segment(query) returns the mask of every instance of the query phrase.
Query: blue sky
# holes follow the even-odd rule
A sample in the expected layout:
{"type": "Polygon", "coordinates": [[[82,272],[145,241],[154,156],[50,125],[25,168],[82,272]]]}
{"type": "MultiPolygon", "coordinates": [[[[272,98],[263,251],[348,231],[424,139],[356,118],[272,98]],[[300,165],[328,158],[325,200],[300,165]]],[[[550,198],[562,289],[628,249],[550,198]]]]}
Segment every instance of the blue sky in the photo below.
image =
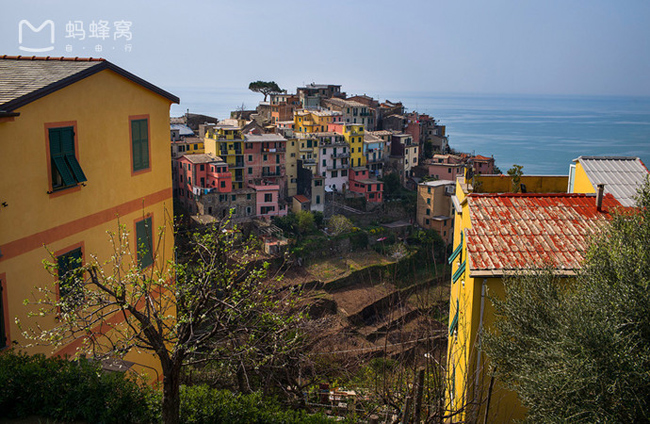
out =
{"type": "Polygon", "coordinates": [[[177,91],[207,88],[245,88],[253,80],[274,80],[292,92],[297,86],[311,81],[342,84],[345,91],[357,93],[416,91],[481,94],[650,95],[650,3],[646,0],[548,0],[535,2],[518,0],[326,1],[167,1],[119,0],[102,2],[57,0],[33,0],[21,2],[5,2],[0,19],[0,54],[33,54],[19,50],[20,46],[48,44],[46,31],[24,31],[22,45],[18,38],[19,21],[26,20],[36,27],[50,19],[55,27],[54,49],[41,55],[101,56],[156,84],[177,91]],[[93,20],[107,20],[111,31],[109,39],[89,38],[89,26],[93,20]],[[67,37],[66,24],[76,21],[86,32],[86,39],[67,37]],[[115,22],[130,22],[131,40],[124,36],[115,39],[115,22]],[[99,43],[103,51],[94,51],[99,43]]]}

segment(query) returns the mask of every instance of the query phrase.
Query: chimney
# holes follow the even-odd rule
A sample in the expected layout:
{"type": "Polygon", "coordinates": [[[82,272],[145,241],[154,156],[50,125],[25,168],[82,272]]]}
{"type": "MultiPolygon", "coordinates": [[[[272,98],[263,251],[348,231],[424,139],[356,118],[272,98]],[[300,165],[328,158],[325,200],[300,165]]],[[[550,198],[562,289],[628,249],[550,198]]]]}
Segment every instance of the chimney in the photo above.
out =
{"type": "Polygon", "coordinates": [[[598,184],[597,187],[596,206],[598,211],[602,211],[602,206],[604,194],[604,184],[598,184]]]}

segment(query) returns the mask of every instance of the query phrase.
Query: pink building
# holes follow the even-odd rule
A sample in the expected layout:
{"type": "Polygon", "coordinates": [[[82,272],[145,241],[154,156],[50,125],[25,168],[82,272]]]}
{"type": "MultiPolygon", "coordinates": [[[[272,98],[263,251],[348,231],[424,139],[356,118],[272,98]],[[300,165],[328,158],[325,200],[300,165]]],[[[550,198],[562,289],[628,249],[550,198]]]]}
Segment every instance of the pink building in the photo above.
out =
{"type": "Polygon", "coordinates": [[[364,195],[368,203],[379,203],[383,201],[383,183],[375,179],[370,179],[368,175],[368,169],[364,167],[355,167],[357,168],[352,168],[349,174],[349,181],[350,191],[364,195]]]}
{"type": "Polygon", "coordinates": [[[278,185],[283,193],[286,189],[286,176],[285,163],[286,139],[278,134],[263,134],[255,130],[244,135],[244,180],[249,184],[261,179],[270,184],[278,185]]]}
{"type": "Polygon", "coordinates": [[[424,166],[426,166],[428,170],[428,175],[436,178],[439,180],[456,181],[457,176],[464,175],[464,164],[440,163],[428,163],[424,166]]]}
{"type": "Polygon", "coordinates": [[[174,196],[191,212],[197,212],[196,198],[201,195],[211,193],[230,193],[232,190],[232,175],[228,168],[228,166],[220,157],[209,154],[192,154],[185,155],[173,160],[173,180],[174,196]]]}
{"type": "Polygon", "coordinates": [[[493,157],[488,157],[477,155],[471,158],[473,170],[475,174],[494,174],[494,167],[495,161],[493,157]]]}
{"type": "Polygon", "coordinates": [[[266,184],[262,181],[258,181],[249,185],[249,188],[255,189],[256,203],[256,215],[259,217],[268,218],[274,216],[283,216],[287,214],[287,209],[286,204],[279,204],[280,198],[279,194],[280,186],[276,184],[266,184]]]}

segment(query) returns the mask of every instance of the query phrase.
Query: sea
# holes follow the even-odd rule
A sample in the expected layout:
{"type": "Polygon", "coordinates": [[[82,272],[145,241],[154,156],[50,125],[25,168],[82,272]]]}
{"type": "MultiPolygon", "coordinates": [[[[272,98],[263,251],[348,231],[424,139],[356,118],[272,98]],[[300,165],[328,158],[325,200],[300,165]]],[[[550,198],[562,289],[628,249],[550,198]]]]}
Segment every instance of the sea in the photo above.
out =
{"type": "MultiPolygon", "coordinates": [[[[505,173],[514,164],[522,165],[524,174],[535,175],[567,175],[572,160],[581,156],[639,156],[646,166],[650,165],[650,97],[521,95],[471,94],[441,94],[425,92],[408,92],[380,91],[368,94],[379,100],[401,101],[407,110],[428,114],[446,126],[450,147],[458,151],[494,157],[496,165],[505,173]]],[[[181,98],[181,104],[172,106],[171,116],[180,116],[188,110],[222,119],[230,116],[230,111],[243,108],[252,110],[263,98],[261,94],[242,89],[170,87],[170,91],[181,98]]]]}

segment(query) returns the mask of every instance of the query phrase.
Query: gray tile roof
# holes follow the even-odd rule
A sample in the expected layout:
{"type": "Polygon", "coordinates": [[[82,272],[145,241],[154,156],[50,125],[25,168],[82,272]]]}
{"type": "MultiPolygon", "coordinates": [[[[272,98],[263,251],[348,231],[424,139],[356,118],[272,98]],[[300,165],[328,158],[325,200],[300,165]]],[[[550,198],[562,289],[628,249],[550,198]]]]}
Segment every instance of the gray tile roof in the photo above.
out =
{"type": "Polygon", "coordinates": [[[64,58],[11,56],[3,55],[0,59],[0,110],[10,112],[35,100],[100,71],[108,69],[178,104],[179,98],[103,59],[83,58],[64,58]]]}
{"type": "Polygon", "coordinates": [[[634,206],[635,202],[634,198],[637,193],[637,189],[644,183],[645,179],[648,175],[648,171],[642,161],[637,157],[609,156],[581,156],[573,161],[579,162],[582,166],[595,190],[598,184],[605,184],[605,193],[610,193],[625,207],[634,206]]]}
{"type": "Polygon", "coordinates": [[[207,154],[194,154],[182,155],[187,159],[194,164],[218,163],[225,164],[221,157],[213,155],[209,153],[207,154]]]}

